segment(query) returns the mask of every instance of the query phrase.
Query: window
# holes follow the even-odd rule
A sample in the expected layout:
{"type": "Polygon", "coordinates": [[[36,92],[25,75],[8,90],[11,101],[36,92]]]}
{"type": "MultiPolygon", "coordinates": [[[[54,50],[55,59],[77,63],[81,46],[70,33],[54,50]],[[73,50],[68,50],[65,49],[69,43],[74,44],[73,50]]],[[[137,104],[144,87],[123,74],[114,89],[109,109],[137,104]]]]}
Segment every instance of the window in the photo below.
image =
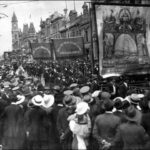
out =
{"type": "Polygon", "coordinates": [[[15,39],[17,39],[17,35],[15,33],[15,39]]]}
{"type": "Polygon", "coordinates": [[[85,30],[85,41],[88,42],[88,32],[89,31],[85,30]]]}

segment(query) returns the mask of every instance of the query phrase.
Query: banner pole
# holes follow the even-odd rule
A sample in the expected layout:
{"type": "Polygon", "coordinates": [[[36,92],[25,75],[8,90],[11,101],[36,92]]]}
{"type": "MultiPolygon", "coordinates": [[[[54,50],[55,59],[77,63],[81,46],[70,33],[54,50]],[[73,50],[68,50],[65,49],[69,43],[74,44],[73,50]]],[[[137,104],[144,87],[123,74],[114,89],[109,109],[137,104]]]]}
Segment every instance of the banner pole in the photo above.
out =
{"type": "Polygon", "coordinates": [[[92,72],[93,75],[94,71],[94,60],[93,47],[93,41],[92,30],[93,32],[92,23],[92,13],[93,9],[91,3],[89,3],[89,7],[90,17],[90,27],[91,41],[91,48],[90,52],[91,56],[91,60],[92,66],[91,64],[92,68],[91,66],[92,72]]]}

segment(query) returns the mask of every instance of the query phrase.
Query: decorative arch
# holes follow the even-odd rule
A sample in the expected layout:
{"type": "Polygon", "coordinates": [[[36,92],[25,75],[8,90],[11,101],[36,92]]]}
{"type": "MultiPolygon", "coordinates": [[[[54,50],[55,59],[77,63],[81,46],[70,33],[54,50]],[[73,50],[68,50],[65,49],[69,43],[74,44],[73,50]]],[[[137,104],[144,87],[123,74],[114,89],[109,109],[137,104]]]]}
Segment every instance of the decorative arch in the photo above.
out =
{"type": "Polygon", "coordinates": [[[115,55],[126,55],[137,54],[137,47],[134,39],[128,34],[121,34],[117,39],[115,45],[115,55]]]}

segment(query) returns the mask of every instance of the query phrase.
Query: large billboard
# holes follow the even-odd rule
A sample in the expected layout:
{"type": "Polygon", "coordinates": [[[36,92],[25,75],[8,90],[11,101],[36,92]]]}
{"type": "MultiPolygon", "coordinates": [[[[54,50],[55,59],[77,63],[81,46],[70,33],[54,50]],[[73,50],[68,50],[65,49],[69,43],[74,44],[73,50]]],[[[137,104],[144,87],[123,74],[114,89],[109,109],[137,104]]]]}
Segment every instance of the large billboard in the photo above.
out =
{"type": "Polygon", "coordinates": [[[143,65],[150,64],[149,58],[150,54],[150,7],[134,6],[111,5],[95,5],[96,14],[97,28],[98,34],[99,50],[100,72],[103,76],[103,74],[112,73],[124,73],[127,69],[131,67],[132,68],[143,65]]]}

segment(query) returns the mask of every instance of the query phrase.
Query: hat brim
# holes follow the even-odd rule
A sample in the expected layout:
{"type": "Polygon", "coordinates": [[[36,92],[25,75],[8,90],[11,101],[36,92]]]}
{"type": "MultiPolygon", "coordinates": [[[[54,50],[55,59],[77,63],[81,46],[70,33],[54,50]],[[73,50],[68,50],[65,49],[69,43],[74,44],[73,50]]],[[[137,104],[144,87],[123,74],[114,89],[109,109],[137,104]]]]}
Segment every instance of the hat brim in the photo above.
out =
{"type": "Polygon", "coordinates": [[[43,107],[48,108],[53,106],[54,102],[54,98],[55,97],[51,96],[49,102],[46,104],[47,103],[43,102],[43,107]]]}
{"type": "Polygon", "coordinates": [[[25,100],[25,96],[21,96],[19,101],[16,102],[17,106],[18,105],[24,102],[25,100]]]}
{"type": "Polygon", "coordinates": [[[36,106],[42,106],[43,104],[42,100],[41,102],[36,102],[34,96],[31,100],[32,103],[36,106]]]}
{"type": "Polygon", "coordinates": [[[86,113],[88,111],[86,110],[90,110],[87,108],[83,108],[82,110],[78,112],[78,110],[74,111],[79,115],[82,115],[86,113]]]}
{"type": "Polygon", "coordinates": [[[132,118],[126,115],[125,116],[126,119],[130,121],[138,122],[140,116],[140,112],[136,110],[136,113],[134,117],[132,117],[132,118]]]}

